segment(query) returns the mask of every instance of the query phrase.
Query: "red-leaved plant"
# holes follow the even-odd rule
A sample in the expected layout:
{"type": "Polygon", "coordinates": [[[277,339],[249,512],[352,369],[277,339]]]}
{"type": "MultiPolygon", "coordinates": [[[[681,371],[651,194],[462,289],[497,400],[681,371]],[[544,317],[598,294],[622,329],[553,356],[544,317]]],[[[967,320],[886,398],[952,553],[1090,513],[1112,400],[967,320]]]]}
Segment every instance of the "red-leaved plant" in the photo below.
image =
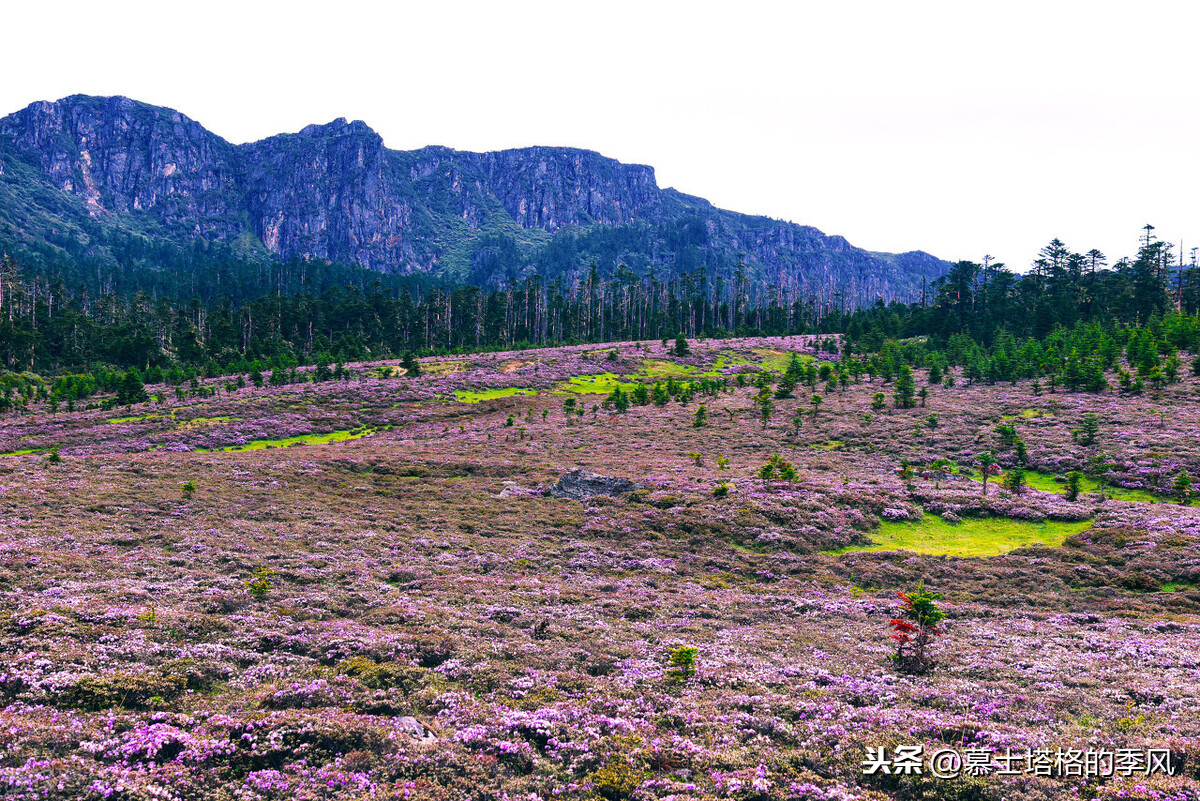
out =
{"type": "Polygon", "coordinates": [[[890,636],[897,644],[897,652],[889,657],[900,671],[913,674],[923,674],[933,669],[937,663],[930,651],[933,641],[944,632],[938,625],[947,615],[935,603],[943,594],[926,592],[922,582],[913,591],[897,593],[902,602],[897,616],[890,621],[892,632],[890,636]]]}

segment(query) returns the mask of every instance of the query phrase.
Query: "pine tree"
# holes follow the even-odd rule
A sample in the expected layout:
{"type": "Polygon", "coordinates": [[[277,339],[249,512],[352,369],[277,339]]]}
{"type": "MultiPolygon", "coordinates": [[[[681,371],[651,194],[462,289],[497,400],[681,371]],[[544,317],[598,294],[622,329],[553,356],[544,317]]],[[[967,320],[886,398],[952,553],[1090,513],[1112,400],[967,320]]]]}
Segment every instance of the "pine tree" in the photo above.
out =
{"type": "Polygon", "coordinates": [[[912,408],[915,404],[914,398],[915,394],[915,386],[911,369],[906,365],[901,365],[893,392],[893,399],[897,408],[912,408]]]}
{"type": "Polygon", "coordinates": [[[1003,484],[1005,488],[1014,495],[1020,496],[1025,485],[1026,479],[1026,475],[1023,470],[1014,468],[1005,472],[1003,479],[1003,484]]]}
{"type": "Polygon", "coordinates": [[[1071,471],[1066,476],[1066,496],[1068,500],[1073,501],[1078,499],[1080,492],[1080,485],[1084,475],[1078,471],[1071,471]]]}
{"type": "Polygon", "coordinates": [[[1181,505],[1190,505],[1191,500],[1193,493],[1192,487],[1194,482],[1186,469],[1180,472],[1173,483],[1172,487],[1181,505]]]}
{"type": "Polygon", "coordinates": [[[996,462],[995,456],[990,452],[985,452],[978,455],[976,458],[981,467],[982,483],[982,494],[986,496],[987,492],[987,483],[990,476],[994,475],[996,462]]]}
{"type": "Polygon", "coordinates": [[[117,400],[119,405],[129,405],[144,402],[148,400],[141,378],[136,369],[131,368],[125,373],[117,390],[117,400]]]}
{"type": "Polygon", "coordinates": [[[942,598],[942,593],[927,592],[921,583],[912,591],[898,594],[903,604],[895,617],[890,621],[891,637],[897,644],[897,651],[890,658],[899,670],[907,673],[920,674],[928,672],[936,666],[936,661],[930,652],[933,641],[943,633],[938,625],[947,615],[935,602],[942,598]]]}

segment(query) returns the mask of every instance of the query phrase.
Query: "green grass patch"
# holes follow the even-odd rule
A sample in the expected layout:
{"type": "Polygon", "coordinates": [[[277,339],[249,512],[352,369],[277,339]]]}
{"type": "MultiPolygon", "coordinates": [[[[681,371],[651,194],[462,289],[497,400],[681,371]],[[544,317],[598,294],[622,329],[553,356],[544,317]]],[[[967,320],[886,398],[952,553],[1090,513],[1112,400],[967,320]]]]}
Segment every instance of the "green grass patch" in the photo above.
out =
{"type": "MultiPolygon", "coordinates": [[[[1056,480],[1053,474],[1037,471],[1025,470],[1025,486],[1042,491],[1065,495],[1065,483],[1056,480]]],[[[1146,503],[1160,503],[1166,500],[1147,491],[1108,486],[1105,490],[1105,497],[1112,500],[1146,503]]],[[[1080,482],[1080,495],[1094,494],[1099,492],[1099,483],[1085,476],[1080,482]]],[[[1001,477],[989,479],[989,484],[1000,486],[1001,477]]],[[[975,482],[981,482],[982,478],[978,474],[970,476],[975,482]]]]}
{"type": "MultiPolygon", "coordinates": [[[[755,358],[750,357],[732,350],[720,352],[716,361],[712,366],[710,375],[719,373],[728,367],[739,366],[753,366],[763,369],[781,372],[785,371],[792,358],[793,351],[770,348],[754,348],[751,352],[755,358]]],[[[796,354],[801,364],[808,366],[817,360],[812,356],[805,354],[796,354]]]]}
{"type": "Polygon", "coordinates": [[[698,369],[690,365],[679,364],[667,360],[653,359],[643,360],[642,375],[652,379],[665,379],[669,378],[684,379],[694,376],[698,369]]]}
{"type": "Polygon", "coordinates": [[[618,386],[628,393],[637,385],[633,382],[622,382],[617,374],[609,373],[576,376],[558,385],[554,391],[559,394],[567,393],[582,394],[609,394],[618,386]]]}
{"type": "Polygon", "coordinates": [[[116,418],[109,418],[106,422],[117,424],[156,419],[163,419],[165,415],[154,413],[144,415],[116,418]]]}
{"type": "Polygon", "coordinates": [[[199,417],[178,421],[178,426],[196,425],[194,426],[212,425],[234,421],[243,419],[229,416],[217,416],[213,417],[199,417]]]}
{"type": "Polygon", "coordinates": [[[34,448],[32,449],[27,449],[4,453],[0,453],[0,457],[30,455],[48,452],[50,450],[46,448],[34,448]]]}
{"type": "MultiPolygon", "coordinates": [[[[779,349],[756,348],[751,351],[761,359],[761,366],[765,369],[781,372],[785,371],[792,358],[793,352],[779,349]]],[[[813,357],[806,355],[798,355],[799,361],[806,365],[814,361],[813,357]]]]}
{"type": "Polygon", "coordinates": [[[1109,499],[1121,501],[1149,503],[1164,503],[1170,500],[1147,491],[1122,488],[1118,487],[1107,487],[1105,490],[1105,497],[1109,499]]]}
{"type": "Polygon", "coordinates": [[[906,550],[929,555],[945,555],[965,557],[981,557],[1001,555],[1015,549],[1038,543],[1048,546],[1059,546],[1069,537],[1087,530],[1092,526],[1092,521],[1072,522],[1051,521],[1037,522],[1023,521],[1004,518],[968,518],[956,525],[951,525],[938,516],[927,513],[921,522],[882,522],[879,531],[872,536],[876,543],[870,546],[858,546],[842,549],[839,553],[855,551],[887,551],[906,550]]]}
{"type": "Polygon", "coordinates": [[[1169,583],[1163,584],[1160,591],[1165,592],[1180,592],[1195,589],[1196,585],[1194,584],[1183,582],[1167,582],[1169,583]]]}
{"type": "Polygon", "coordinates": [[[728,352],[721,352],[712,367],[713,372],[718,372],[723,370],[728,367],[748,365],[752,363],[747,359],[740,357],[732,351],[728,352]]]}
{"type": "MultiPolygon", "coordinates": [[[[222,452],[249,451],[273,448],[281,448],[299,445],[319,445],[358,439],[377,433],[377,428],[361,427],[346,431],[338,431],[322,434],[311,434],[279,439],[267,440],[257,440],[241,445],[229,446],[218,450],[222,452]]],[[[200,452],[210,452],[201,447],[200,452]]]]}
{"type": "Polygon", "coordinates": [[[477,403],[482,401],[514,396],[536,396],[538,391],[531,389],[510,387],[477,391],[461,390],[455,391],[456,398],[459,402],[468,403],[477,403]]]}
{"type": "Polygon", "coordinates": [[[845,442],[837,439],[831,439],[823,442],[813,443],[810,446],[829,451],[838,450],[845,448],[845,442]]]}

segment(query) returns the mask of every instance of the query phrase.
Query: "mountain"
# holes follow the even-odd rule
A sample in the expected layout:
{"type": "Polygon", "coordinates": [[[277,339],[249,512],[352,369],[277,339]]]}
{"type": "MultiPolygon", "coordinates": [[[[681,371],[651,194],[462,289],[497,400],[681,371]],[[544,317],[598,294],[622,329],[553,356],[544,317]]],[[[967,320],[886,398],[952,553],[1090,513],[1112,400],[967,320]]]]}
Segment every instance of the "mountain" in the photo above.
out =
{"type": "Polygon", "coordinates": [[[321,259],[396,274],[423,273],[451,281],[496,286],[538,273],[547,278],[578,278],[594,263],[607,275],[623,263],[640,275],[652,270],[660,279],[701,270],[730,279],[744,260],[749,296],[812,297],[853,303],[914,298],[924,281],[943,275],[950,265],[926,253],[885,254],[865,251],[811,227],[718,209],[703,199],[659,187],[652,167],[622,163],[587,150],[538,146],[480,154],[433,146],[413,151],[390,150],[365,122],[340,120],[242,145],[231,144],[179,112],[122,98],[76,95],[54,102],[38,102],[0,120],[0,241],[8,250],[36,252],[44,258],[87,259],[119,266],[125,251],[110,244],[131,237],[186,252],[200,242],[218,245],[245,260],[321,259]]]}

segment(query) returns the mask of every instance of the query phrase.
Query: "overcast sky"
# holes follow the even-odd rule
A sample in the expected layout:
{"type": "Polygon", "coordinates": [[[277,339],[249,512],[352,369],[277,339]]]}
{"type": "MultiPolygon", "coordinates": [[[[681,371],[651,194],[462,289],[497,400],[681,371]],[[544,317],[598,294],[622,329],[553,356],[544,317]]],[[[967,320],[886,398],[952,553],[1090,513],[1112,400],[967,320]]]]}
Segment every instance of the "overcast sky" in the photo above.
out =
{"type": "Polygon", "coordinates": [[[181,111],[227,139],[241,143],[339,117],[365,120],[394,149],[436,144],[477,151],[538,144],[582,147],[656,168],[659,184],[710,199],[717,206],[809,224],[875,251],[925,250],[948,260],[993,256],[1021,271],[1055,235],[1077,251],[1099,248],[1111,258],[1134,254],[1141,225],[1151,222],[1162,239],[1200,246],[1198,45],[1200,12],[1179,3],[1126,3],[808,2],[400,3],[203,2],[19,3],[6,7],[0,114],[74,93],[119,94],[181,111]]]}

